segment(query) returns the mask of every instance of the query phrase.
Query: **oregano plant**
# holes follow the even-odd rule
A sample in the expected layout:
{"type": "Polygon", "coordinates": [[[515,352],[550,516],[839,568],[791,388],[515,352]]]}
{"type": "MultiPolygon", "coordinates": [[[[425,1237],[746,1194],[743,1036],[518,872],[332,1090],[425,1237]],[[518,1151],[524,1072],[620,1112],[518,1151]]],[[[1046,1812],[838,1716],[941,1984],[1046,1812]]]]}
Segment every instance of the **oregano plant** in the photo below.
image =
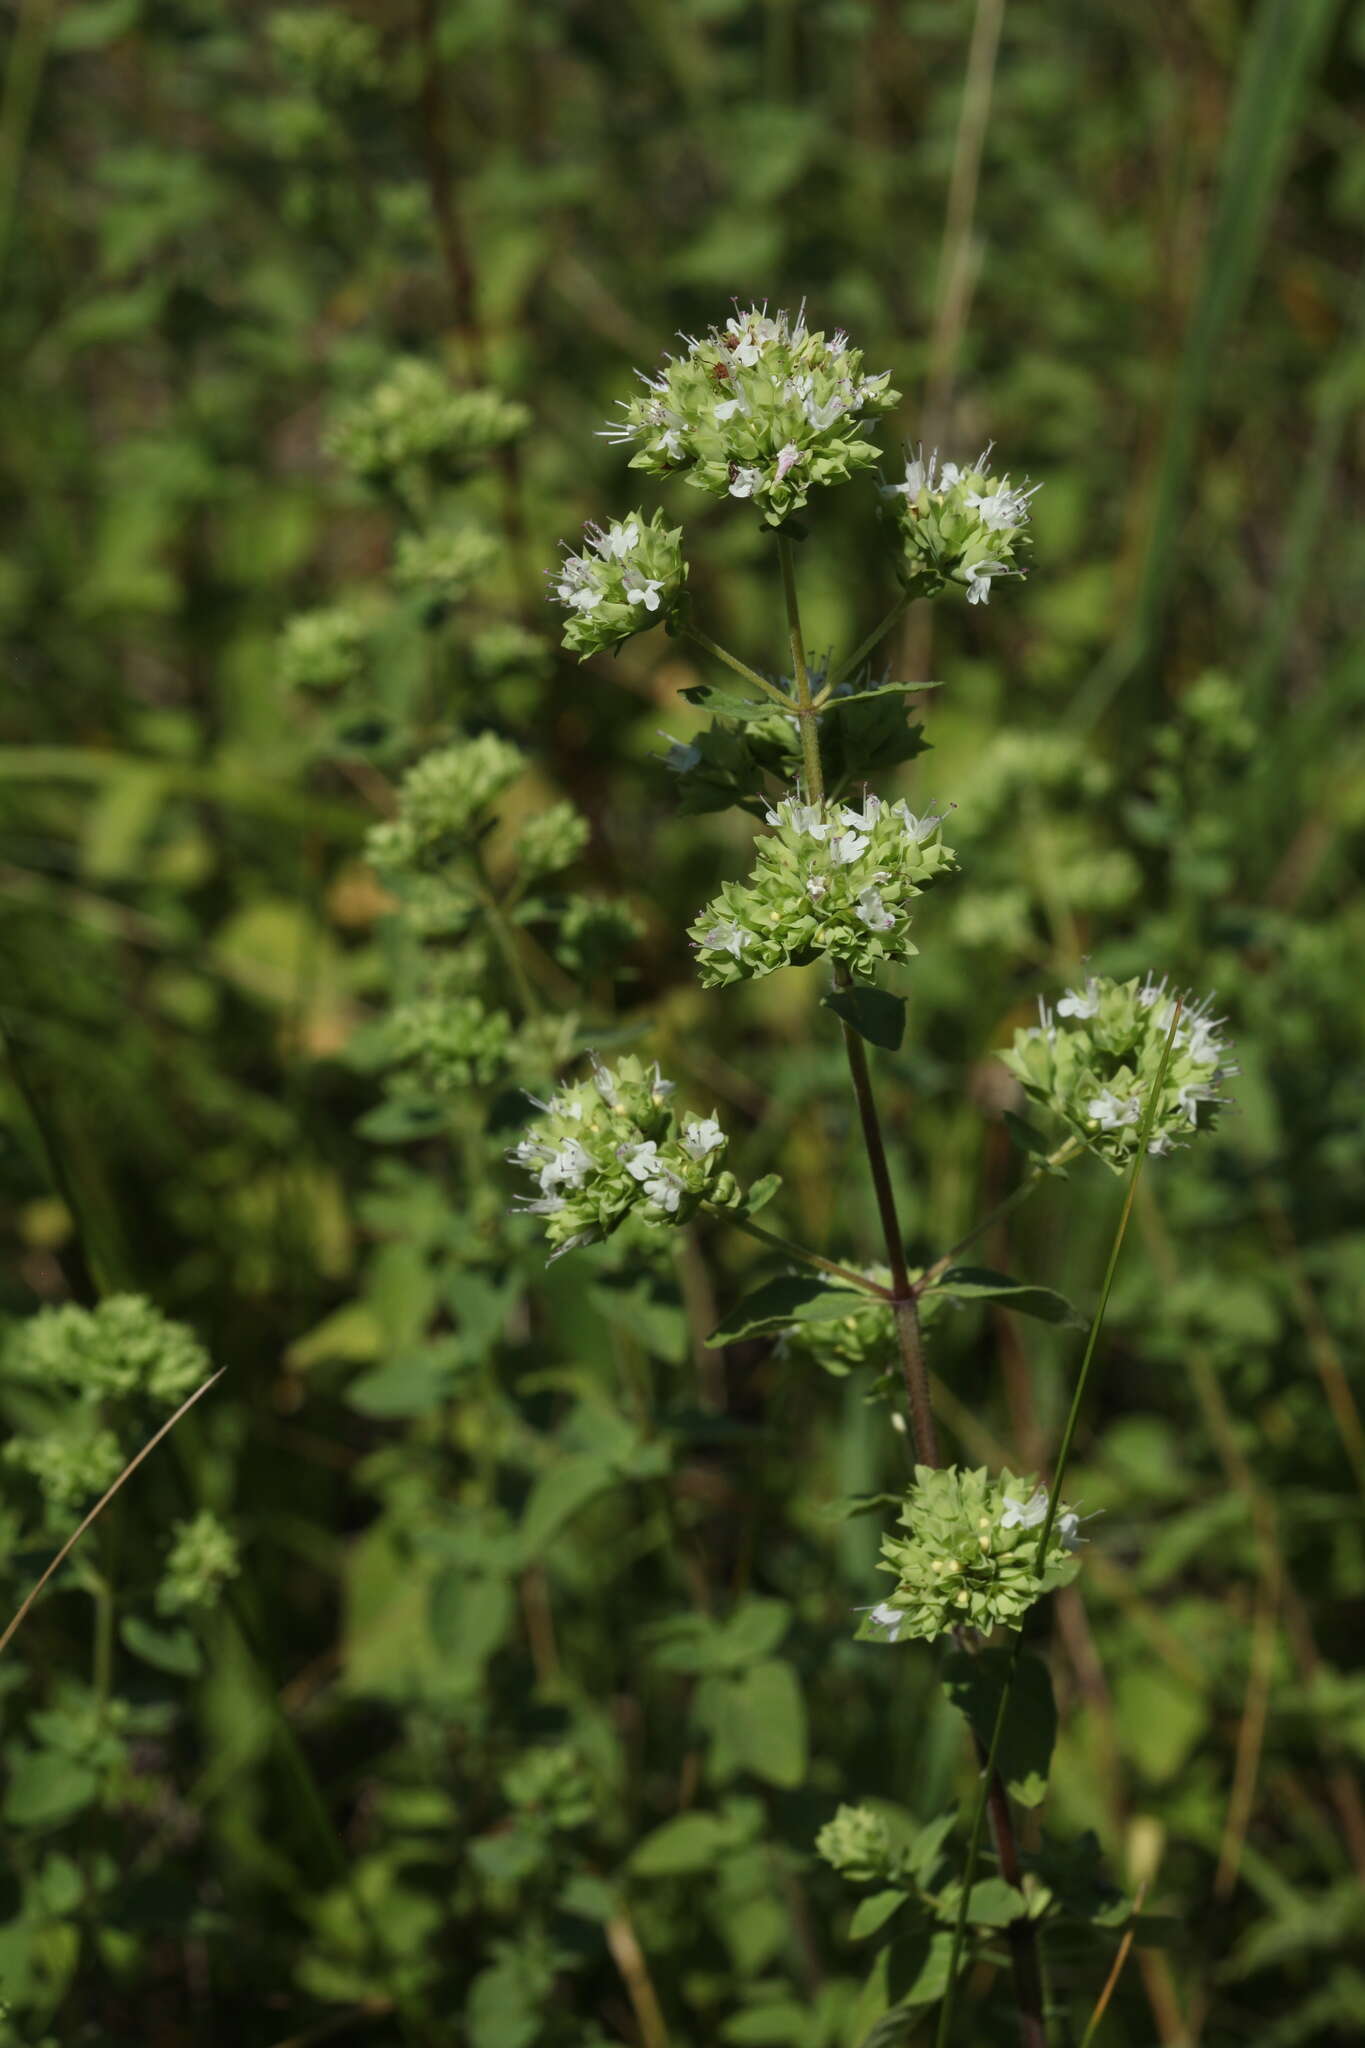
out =
{"type": "MultiPolygon", "coordinates": [[[[828,337],[798,315],[752,307],[683,346],[624,407],[609,437],[633,450],[630,466],[756,510],[771,541],[774,609],[785,621],[785,659],[764,670],[721,646],[695,614],[681,529],[640,508],[594,528],[552,577],[552,595],[568,612],[563,645],[586,660],[660,624],[727,668],[743,688],[698,692],[713,721],[700,744],[675,746],[669,763],[684,793],[705,789],[699,809],[735,802],[762,820],[750,874],[727,881],[689,929],[702,986],[720,992],[785,968],[816,968],[842,1045],[881,1229],[880,1265],[856,1271],[755,1225],[738,1151],[707,1104],[678,1108],[673,1082],[634,1056],[565,1080],[538,1110],[510,1155],[535,1184],[521,1206],[542,1219],[553,1258],[608,1238],[631,1217],[654,1229],[683,1229],[701,1210],[766,1236],[793,1267],[729,1313],[717,1336],[783,1331],[798,1353],[845,1373],[868,1363],[899,1373],[914,1470],[881,1552],[882,1582],[850,1624],[860,1640],[905,1655],[913,1642],[938,1646],[945,1690],[970,1727],[978,1789],[959,1828],[950,1814],[917,1832],[894,1807],[841,1805],[818,1835],[818,1852],[853,1884],[878,1886],[855,1915],[855,1933],[888,1935],[873,1972],[874,2042],[908,2039],[920,2010],[938,2004],[938,2048],[951,2040],[959,1977],[1006,1943],[1019,2039],[1031,2048],[1050,2040],[1044,1954],[1049,1924],[1076,1916],[1113,1926],[1114,1896],[1064,1880],[1043,1846],[1024,1851],[1019,1815],[1044,1801],[1056,1716],[1045,1663],[1020,1653],[1028,1617],[1082,1568],[1083,1512],[1061,1492],[1071,1439],[1128,1210],[1125,1204],[1055,1473],[965,1468],[944,1457],[926,1362],[925,1312],[937,1297],[979,1298],[1076,1321],[1049,1291],[959,1261],[994,1219],[989,1216],[940,1257],[912,1263],[900,1221],[869,1049],[901,1045],[907,1004],[894,976],[916,954],[922,895],[959,867],[943,835],[950,813],[872,786],[916,751],[904,706],[924,685],[876,677],[868,664],[913,598],[987,602],[1023,571],[1033,486],[1015,486],[987,450],[966,464],[913,450],[899,480],[878,479],[890,581],[900,584],[886,614],[843,663],[816,664],[809,651],[798,596],[802,513],[814,494],[872,477],[879,453],[869,434],[897,396],[840,332],[828,337]],[[981,1877],[983,1823],[988,1824],[994,1865],[981,1877]]],[[[1208,998],[1194,1003],[1151,978],[1121,982],[1090,973],[1019,1031],[1003,1062],[1053,1129],[1019,1128],[1038,1162],[1014,1200],[1086,1151],[1133,1184],[1144,1159],[1170,1153],[1213,1125],[1233,1066],[1208,998]]]]}

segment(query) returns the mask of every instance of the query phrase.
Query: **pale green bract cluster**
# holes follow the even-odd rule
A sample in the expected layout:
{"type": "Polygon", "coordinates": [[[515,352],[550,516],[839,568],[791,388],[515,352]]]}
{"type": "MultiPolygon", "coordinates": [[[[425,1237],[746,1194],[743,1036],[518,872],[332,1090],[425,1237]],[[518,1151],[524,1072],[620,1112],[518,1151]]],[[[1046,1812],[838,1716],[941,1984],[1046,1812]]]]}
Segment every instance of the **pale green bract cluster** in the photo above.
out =
{"type": "Polygon", "coordinates": [[[624,1056],[613,1070],[595,1059],[592,1078],[562,1086],[546,1103],[532,1097],[542,1114],[508,1157],[536,1180],[539,1194],[519,1200],[521,1209],[546,1218],[546,1235],[556,1255],[610,1236],[632,1213],[649,1225],[685,1224],[703,1203],[736,1208],[742,1199],[737,1182],[724,1166],[728,1139],[715,1118],[678,1118],[670,1103],[674,1085],[632,1056],[624,1056]]]}
{"type": "Polygon", "coordinates": [[[471,1086],[489,1087],[503,1076],[513,1054],[513,1031],[510,1017],[501,1010],[489,1011],[477,996],[441,994],[421,997],[397,1007],[388,1019],[385,1031],[386,1050],[394,1064],[412,1066],[434,1095],[455,1100],[471,1086]]]}
{"type": "MultiPolygon", "coordinates": [[[[853,1371],[869,1367],[879,1372],[888,1369],[899,1357],[892,1309],[887,1301],[849,1291],[847,1313],[837,1318],[796,1322],[782,1333],[781,1350],[807,1360],[834,1377],[845,1377],[853,1371]]],[[[891,1284],[891,1273],[885,1265],[864,1268],[864,1277],[884,1288],[891,1284]]]]}
{"type": "Polygon", "coordinates": [[[211,1370],[208,1356],[191,1330],[164,1317],[145,1297],[115,1294],[91,1310],[72,1304],[44,1309],[16,1329],[4,1349],[5,1379],[59,1402],[49,1426],[14,1436],[3,1451],[7,1465],[30,1475],[49,1514],[61,1517],[106,1490],[127,1462],[113,1420],[135,1420],[177,1405],[207,1379],[211,1370]]]}
{"type": "Polygon", "coordinates": [[[372,390],[341,413],[327,439],[327,450],[355,474],[372,483],[391,483],[413,469],[425,469],[446,480],[462,474],[495,450],[518,438],[531,423],[528,408],[492,390],[461,390],[454,387],[441,369],[419,357],[401,358],[372,390]]]}
{"type": "Polygon", "coordinates": [[[921,449],[907,459],[903,481],[882,487],[883,506],[898,544],[898,572],[907,592],[916,597],[933,597],[953,583],[965,588],[969,604],[987,603],[994,578],[1021,573],[1017,556],[1030,543],[1024,530],[1030,515],[1030,500],[1039,487],[1015,489],[1008,478],[988,473],[989,447],[969,467],[940,461],[936,450],[926,460],[921,449]]]}
{"type": "Polygon", "coordinates": [[[583,658],[618,645],[635,634],[673,619],[688,571],[681,550],[681,528],[669,528],[658,510],[648,521],[640,510],[604,527],[588,525],[583,553],[568,553],[560,569],[548,572],[553,598],[570,610],[563,634],[563,645],[583,658]]]}
{"type": "Polygon", "coordinates": [[[858,980],[873,980],[879,967],[914,956],[917,950],[909,938],[910,904],[937,876],[956,868],[956,857],[939,835],[945,812],[912,813],[904,799],[890,804],[869,793],[861,806],[807,804],[796,795],[766,812],[775,834],[758,843],[755,868],[750,881],[727,883],[690,929],[703,984],[710,987],[761,977],[787,965],[804,965],[823,954],[844,965],[858,980]]]}
{"type": "Polygon", "coordinates": [[[667,360],[654,377],[642,376],[646,394],[620,403],[623,416],[604,431],[617,444],[641,443],[629,466],[656,474],[680,474],[690,484],[713,495],[751,501],[767,524],[777,526],[804,506],[813,488],[839,484],[876,464],[878,450],[861,429],[899,401],[888,374],[863,376],[861,355],[840,331],[829,337],[806,326],[804,312],[768,314],[765,306],[740,313],[699,340],[686,336],[686,354],[667,360]]]}
{"type": "Polygon", "coordinates": [[[521,750],[490,732],[425,755],[404,779],[399,792],[397,817],[370,829],[366,845],[367,857],[380,871],[423,873],[441,865],[453,852],[476,837],[486,819],[488,807],[521,772],[525,764],[521,750]]]}
{"type": "Polygon", "coordinates": [[[873,1808],[840,1804],[834,1817],[819,1830],[815,1842],[816,1852],[837,1871],[852,1882],[861,1883],[890,1880],[900,1874],[904,1862],[884,1817],[873,1808]]]}
{"type": "Polygon", "coordinates": [[[429,605],[445,609],[465,601],[496,566],[501,552],[497,539],[477,527],[466,524],[401,535],[397,542],[393,571],[394,584],[425,599],[429,605]]]}
{"type": "Polygon", "coordinates": [[[157,1610],[166,1616],[177,1615],[210,1605],[223,1587],[239,1574],[239,1545],[236,1536],[211,1511],[205,1510],[190,1519],[174,1524],[173,1539],[156,1597],[157,1610]]]}
{"type": "MultiPolygon", "coordinates": [[[[1039,1024],[1016,1031],[1013,1048],[999,1056],[1033,1099],[1053,1111],[1115,1172],[1128,1168],[1136,1151],[1151,1089],[1161,1065],[1175,1012],[1176,999],[1150,977],[1123,981],[1091,975],[1082,989],[1067,990],[1053,1010],[1039,1001],[1039,1024]]],[[[1210,1017],[1211,997],[1191,1006],[1184,997],[1151,1128],[1147,1151],[1161,1156],[1213,1124],[1225,1097],[1219,1085],[1239,1072],[1219,1031],[1223,1020],[1210,1017]]]]}
{"type": "Polygon", "coordinates": [[[999,1624],[1016,1630],[1035,1601],[1076,1575],[1079,1516],[1063,1502],[1053,1522],[1043,1572],[1036,1571],[1038,1541],[1049,1507],[1048,1491],[1032,1476],[1016,1476],[1006,1469],[993,1479],[985,1469],[931,1468],[920,1465],[899,1519],[908,1534],[884,1539],[882,1566],[897,1580],[891,1595],[866,1612],[857,1636],[887,1642],[935,1638],[963,1625],[985,1633],[999,1624]]]}
{"type": "Polygon", "coordinates": [[[180,1401],[207,1377],[211,1367],[206,1352],[190,1329],[165,1317],[144,1297],[121,1293],[108,1297],[91,1310],[71,1304],[43,1309],[17,1329],[5,1352],[5,1373],[51,1391],[61,1390],[88,1400],[144,1398],[165,1407],[180,1401]]]}
{"type": "Polygon", "coordinates": [[[279,651],[279,677],[286,688],[312,690],[338,690],[355,681],[362,672],[365,654],[365,626],[356,612],[349,606],[331,606],[299,614],[288,621],[281,636],[279,651]]]}

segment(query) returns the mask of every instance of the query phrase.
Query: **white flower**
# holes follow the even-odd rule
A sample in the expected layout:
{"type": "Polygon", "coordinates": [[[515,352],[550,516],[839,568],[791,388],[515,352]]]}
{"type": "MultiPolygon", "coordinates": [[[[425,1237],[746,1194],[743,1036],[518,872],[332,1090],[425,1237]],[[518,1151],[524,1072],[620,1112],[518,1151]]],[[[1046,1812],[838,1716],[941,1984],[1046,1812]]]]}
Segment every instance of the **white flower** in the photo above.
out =
{"type": "Polygon", "coordinates": [[[887,1639],[893,1643],[897,1641],[901,1629],[906,1619],[905,1612],[884,1601],[868,1610],[870,1620],[879,1627],[886,1631],[887,1639]]]}
{"type": "Polygon", "coordinates": [[[1141,1106],[1137,1096],[1121,1097],[1108,1088],[1087,1102],[1087,1116],[1105,1130],[1113,1130],[1138,1123],[1141,1106]]]}
{"type": "Polygon", "coordinates": [[[862,811],[848,804],[840,806],[839,817],[845,827],[869,833],[879,818],[884,807],[883,800],[873,793],[866,793],[862,811]]]}
{"type": "Polygon", "coordinates": [[[663,1171],[658,1155],[657,1141],[651,1140],[632,1146],[622,1146],[618,1154],[628,1173],[638,1181],[644,1183],[663,1171]]]}
{"type": "Polygon", "coordinates": [[[1041,1526],[1046,1517],[1049,1501],[1048,1489],[1044,1486],[1039,1486],[1027,1501],[1021,1502],[1008,1497],[1001,1519],[1001,1528],[1036,1528],[1041,1526]]]}
{"type": "Polygon", "coordinates": [[[1060,1514],[1054,1526],[1062,1547],[1068,1551],[1075,1551],[1085,1539],[1080,1538],[1079,1533],[1080,1516],[1073,1510],[1068,1510],[1060,1514]]]}
{"type": "Polygon", "coordinates": [[[799,836],[809,836],[818,842],[824,841],[829,831],[829,821],[819,804],[803,804],[797,797],[781,800],[775,809],[771,808],[765,813],[766,821],[775,828],[786,825],[799,836]]]}
{"type": "Polygon", "coordinates": [[[796,444],[789,442],[779,452],[777,460],[776,477],[779,482],[783,480],[791,468],[799,461],[803,459],[803,452],[796,444]]]}
{"type": "Polygon", "coordinates": [[[677,1211],[684,1184],[665,1170],[661,1174],[645,1182],[645,1194],[650,1200],[670,1214],[677,1211]]]}
{"type": "Polygon", "coordinates": [[[681,1142],[691,1158],[701,1160],[724,1141],[724,1132],[716,1119],[691,1119],[683,1126],[681,1142]]]}
{"type": "Polygon", "coordinates": [[[818,431],[827,429],[848,410],[848,400],[837,394],[832,395],[822,402],[817,402],[809,392],[803,396],[802,406],[805,417],[810,426],[818,431]]]}
{"type": "Polygon", "coordinates": [[[615,525],[605,531],[599,530],[591,534],[590,543],[604,560],[616,559],[624,561],[639,543],[639,528],[633,521],[623,526],[615,525]]]}
{"type": "Polygon", "coordinates": [[[894,914],[886,909],[879,891],[870,886],[861,892],[857,900],[856,911],[860,920],[872,930],[885,931],[893,928],[896,921],[894,914]]]}
{"type": "Polygon", "coordinates": [[[818,901],[825,896],[828,890],[828,882],[825,877],[813,874],[807,878],[806,885],[807,892],[813,901],[818,901]]]}
{"type": "Polygon", "coordinates": [[[830,857],[836,865],[850,864],[859,858],[866,850],[870,842],[866,835],[850,830],[840,834],[830,842],[830,857]]]}
{"type": "Polygon", "coordinates": [[[941,813],[931,809],[921,816],[914,815],[903,798],[893,805],[893,813],[901,819],[906,837],[917,843],[926,840],[948,815],[951,805],[941,813]]]}
{"type": "Polygon", "coordinates": [[[987,494],[967,493],[965,504],[977,511],[983,525],[990,531],[1010,530],[1027,519],[1029,501],[1039,487],[1035,486],[1032,490],[1013,490],[1007,477],[995,491],[987,494]]]}
{"type": "Polygon", "coordinates": [[[751,414],[751,407],[742,389],[736,386],[733,396],[716,404],[714,408],[714,415],[717,421],[722,422],[727,421],[737,413],[746,417],[751,414]]]}
{"type": "Polygon", "coordinates": [[[562,1186],[581,1187],[592,1163],[589,1154],[576,1139],[568,1139],[558,1151],[552,1154],[542,1168],[539,1177],[542,1194],[553,1195],[562,1186]]]}
{"type": "Polygon", "coordinates": [[[968,578],[967,593],[968,603],[981,604],[989,601],[990,581],[993,576],[1005,573],[1005,564],[991,561],[982,561],[967,566],[966,573],[968,578]]]}
{"type": "Polygon", "coordinates": [[[1092,975],[1087,980],[1085,992],[1070,990],[1057,1002],[1057,1013],[1062,1016],[1072,1016],[1082,1020],[1092,1018],[1098,1014],[1100,1003],[1097,979],[1092,975]]]}
{"type": "Polygon", "coordinates": [[[659,593],[663,586],[662,579],[645,579],[640,571],[630,567],[624,572],[623,583],[629,604],[643,604],[648,612],[657,612],[660,607],[659,593]]]}
{"type": "Polygon", "coordinates": [[[743,949],[751,942],[752,934],[736,923],[717,923],[704,937],[703,943],[709,948],[728,951],[738,960],[743,949]]]}
{"type": "Polygon", "coordinates": [[[739,499],[748,498],[763,481],[763,471],[755,467],[741,467],[737,466],[729,484],[729,495],[739,499]]]}

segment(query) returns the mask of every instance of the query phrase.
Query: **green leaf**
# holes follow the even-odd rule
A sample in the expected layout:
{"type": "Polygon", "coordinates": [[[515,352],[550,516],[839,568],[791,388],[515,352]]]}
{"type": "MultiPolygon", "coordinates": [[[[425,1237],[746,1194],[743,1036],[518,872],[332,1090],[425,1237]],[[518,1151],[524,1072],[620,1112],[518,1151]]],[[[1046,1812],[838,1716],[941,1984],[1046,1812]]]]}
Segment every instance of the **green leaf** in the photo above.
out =
{"type": "Polygon", "coordinates": [[[591,1500],[618,1482],[612,1465],[603,1455],[591,1453],[571,1454],[560,1459],[535,1481],[518,1531],[521,1550],[528,1561],[536,1561],[556,1533],[591,1500]]]}
{"type": "Polygon", "coordinates": [[[417,1352],[359,1376],[346,1389],[346,1403],[360,1413],[375,1418],[403,1418],[428,1414],[448,1401],[460,1367],[450,1355],[448,1347],[434,1348],[429,1352],[417,1352]]]}
{"type": "Polygon", "coordinates": [[[63,1824],[92,1803],[99,1789],[99,1777],[92,1768],[56,1751],[30,1751],[17,1749],[10,1752],[11,1773],[3,1804],[4,1818],[15,1827],[46,1828],[63,1824]]]}
{"type": "Polygon", "coordinates": [[[820,1001],[869,1043],[892,1051],[898,1050],[903,1040],[906,1008],[905,999],[875,987],[859,984],[846,989],[837,988],[825,993],[820,1001]]]}
{"type": "Polygon", "coordinates": [[[875,699],[893,696],[908,696],[945,687],[941,680],[918,682],[890,681],[847,693],[841,691],[823,707],[836,711],[845,706],[875,699]]]}
{"type": "Polygon", "coordinates": [[[513,1615],[512,1593],[505,1579],[484,1574],[470,1576],[455,1566],[442,1570],[432,1585],[428,1610],[428,1625],[432,1642],[445,1663],[477,1684],[485,1663],[502,1642],[513,1615]]]}
{"type": "Polygon", "coordinates": [[[782,1178],[780,1174],[773,1173],[762,1177],[751,1185],[746,1192],[742,1213],[747,1216],[754,1216],[771,1201],[782,1185],[782,1178]]]}
{"type": "Polygon", "coordinates": [[[202,1669],[203,1659],[198,1642],[190,1629],[183,1626],[166,1629],[158,1628],[138,1615],[128,1615],[121,1623],[119,1632],[122,1642],[131,1653],[155,1668],[181,1677],[194,1677],[202,1669]]]}
{"type": "Polygon", "coordinates": [[[717,1816],[707,1813],[689,1813],[680,1815],[656,1828],[639,1843],[630,1859],[630,1868],[637,1877],[659,1877],[688,1875],[709,1869],[723,1856],[729,1853],[733,1843],[733,1830],[717,1816]]]}
{"type": "Polygon", "coordinates": [[[879,1931],[907,1902],[908,1894],[901,1890],[884,1890],[864,1898],[855,1910],[849,1929],[849,1939],[854,1940],[867,1939],[879,1931]]]}
{"type": "Polygon", "coordinates": [[[785,2000],[753,2008],[726,2021],[721,2030],[721,2039],[740,2048],[792,2048],[792,2044],[802,2039],[810,2016],[807,2009],[785,2000]]]}
{"type": "Polygon", "coordinates": [[[803,1782],[807,1763],[807,1726],[804,1702],[795,1672],[789,1664],[773,1659],[756,1662],[737,1677],[709,1677],[698,1690],[695,1712],[712,1736],[711,1766],[720,1780],[745,1771],[770,1784],[789,1790],[803,1782]]]}
{"type": "Polygon", "coordinates": [[[954,1267],[943,1274],[925,1294],[940,1293],[964,1300],[997,1300],[1005,1308],[1051,1323],[1082,1328],[1084,1320],[1064,1296],[1051,1289],[1027,1284],[986,1268],[954,1267]]]}
{"type": "Polygon", "coordinates": [[[872,1298],[856,1289],[798,1275],[784,1275],[767,1282],[742,1300],[717,1326],[705,1341],[711,1349],[748,1337],[774,1333],[797,1323],[837,1320],[853,1312],[860,1303],[872,1298]]]}
{"type": "MultiPolygon", "coordinates": [[[[1008,1711],[997,1754],[997,1767],[1011,1796],[1022,1805],[1036,1806],[1044,1799],[1058,1720],[1048,1667],[1027,1654],[1018,1659],[1008,1711]]],[[[954,1650],[945,1657],[942,1672],[944,1688],[951,1703],[965,1716],[979,1742],[990,1746],[999,1700],[1013,1652],[991,1649],[974,1655],[954,1650]]]]}

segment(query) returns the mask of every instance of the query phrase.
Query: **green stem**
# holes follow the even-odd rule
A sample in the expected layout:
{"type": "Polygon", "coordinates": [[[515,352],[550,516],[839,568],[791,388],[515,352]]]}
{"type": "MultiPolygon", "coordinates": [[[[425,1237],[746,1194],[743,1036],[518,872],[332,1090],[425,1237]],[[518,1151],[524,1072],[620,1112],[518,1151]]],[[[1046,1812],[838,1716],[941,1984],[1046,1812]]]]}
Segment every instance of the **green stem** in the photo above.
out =
{"type": "Polygon", "coordinates": [[[1033,1169],[1015,1189],[937,1260],[927,1268],[913,1284],[913,1291],[917,1296],[929,1290],[956,1261],[962,1252],[1024,1201],[1050,1172],[1071,1158],[1082,1149],[1082,1140],[1073,1136],[1051,1153],[1043,1163],[1033,1169]]]}
{"type": "MultiPolygon", "coordinates": [[[[963,1872],[961,1893],[954,1929],[947,1984],[935,2036],[935,2048],[947,2048],[950,2039],[955,2000],[955,1988],[965,1940],[976,1867],[987,1810],[993,1787],[997,1785],[996,1764],[1022,1644],[1022,1634],[1016,1634],[998,1705],[990,1743],[981,1765],[963,1872]]],[[[1025,2015],[1021,2004],[1020,2019],[1026,2041],[1029,2032],[1024,2025],[1025,2015]]]]}
{"type": "Polygon", "coordinates": [[[817,709],[825,704],[836,690],[874,650],[907,608],[910,601],[907,594],[902,593],[884,616],[847,659],[840,664],[827,678],[815,701],[817,709]]]}
{"type": "Polygon", "coordinates": [[[721,1207],[707,1204],[709,1211],[734,1225],[756,1239],[783,1252],[786,1256],[846,1282],[862,1292],[884,1301],[891,1300],[890,1292],[853,1269],[830,1260],[800,1244],[721,1207]]]}
{"type": "MultiPolygon", "coordinates": [[[[1179,1022],[1181,1004],[1177,1001],[1159,1065],[1150,1086],[1124,1202],[1110,1249],[1098,1304],[1091,1325],[1050,1487],[1047,1510],[1034,1559],[1034,1575],[1041,1579],[1061,1499],[1063,1482],[1089,1374],[1131,1214],[1165,1076],[1179,1022]]],[[[958,1969],[988,1799],[992,1790],[995,1759],[1004,1727],[1022,1645],[1022,1631],[1015,1636],[998,1706],[990,1748],[974,1810],[962,1880],[963,1889],[954,1935],[947,1986],[936,2035],[936,2048],[948,2048],[958,1969]]],[[[1031,2040],[1029,2025],[1021,2000],[1020,2021],[1025,2042],[1031,2040]]]]}
{"type": "Polygon", "coordinates": [[[507,967],[525,1014],[532,1017],[542,1014],[544,1006],[539,993],[531,981],[517,941],[517,935],[494,888],[480,848],[476,845],[471,852],[471,859],[479,887],[478,892],[494,942],[507,967]]]}
{"type": "Polygon", "coordinates": [[[787,535],[778,533],[778,548],[787,618],[790,655],[800,728],[808,801],[822,804],[824,796],[822,767],[820,762],[817,719],[806,660],[794,571],[793,544],[787,535]]]}
{"type": "Polygon", "coordinates": [[[732,654],[695,625],[689,624],[683,629],[687,637],[779,705],[788,716],[796,715],[796,709],[790,697],[775,684],[732,654]]]}
{"type": "Polygon", "coordinates": [[[1079,1370],[1063,1436],[1054,1467],[1047,1512],[1040,1533],[1035,1570],[1041,1576],[1061,1497],[1061,1491],[1093,1360],[1119,1258],[1130,1219],[1164,1080],[1178,1030],[1182,1006],[1176,999],[1169,1032],[1155,1076],[1150,1085],[1146,1107],[1139,1130],[1137,1147],[1121,1214],[1111,1248],[1098,1303],[1079,1370]]]}

